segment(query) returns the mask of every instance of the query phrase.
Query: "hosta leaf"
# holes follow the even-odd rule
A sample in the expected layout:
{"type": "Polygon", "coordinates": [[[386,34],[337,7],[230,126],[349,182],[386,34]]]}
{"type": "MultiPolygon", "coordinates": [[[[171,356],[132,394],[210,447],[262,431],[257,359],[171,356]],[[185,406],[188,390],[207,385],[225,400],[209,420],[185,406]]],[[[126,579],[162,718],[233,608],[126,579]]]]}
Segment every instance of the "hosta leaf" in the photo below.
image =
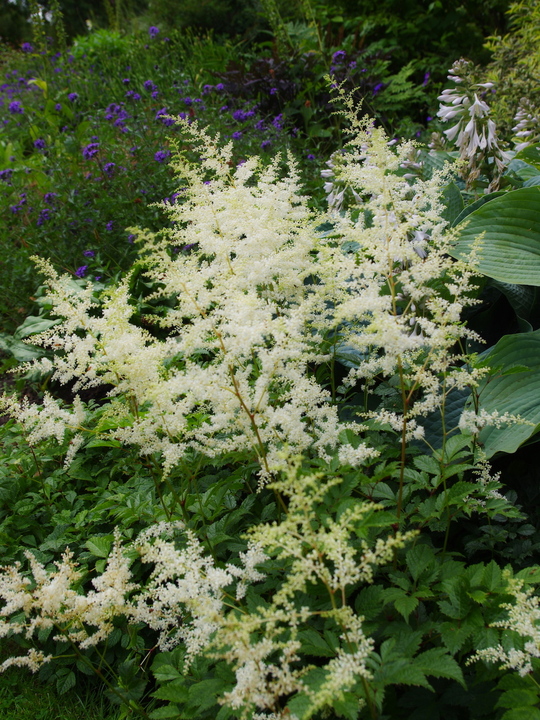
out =
{"type": "Polygon", "coordinates": [[[534,434],[540,422],[540,331],[533,332],[506,336],[501,339],[488,354],[484,361],[496,370],[479,388],[480,409],[489,412],[496,411],[500,414],[507,413],[518,415],[530,424],[513,423],[499,428],[487,427],[480,432],[479,438],[489,458],[498,451],[512,453],[524,442],[534,434]],[[505,369],[513,369],[521,370],[517,372],[505,373],[505,369]]]}
{"type": "Polygon", "coordinates": [[[451,253],[456,258],[466,259],[472,250],[475,239],[484,232],[477,268],[480,273],[504,282],[540,286],[540,187],[534,186],[509,192],[486,203],[467,216],[467,222],[458,224],[458,238],[451,253]]]}

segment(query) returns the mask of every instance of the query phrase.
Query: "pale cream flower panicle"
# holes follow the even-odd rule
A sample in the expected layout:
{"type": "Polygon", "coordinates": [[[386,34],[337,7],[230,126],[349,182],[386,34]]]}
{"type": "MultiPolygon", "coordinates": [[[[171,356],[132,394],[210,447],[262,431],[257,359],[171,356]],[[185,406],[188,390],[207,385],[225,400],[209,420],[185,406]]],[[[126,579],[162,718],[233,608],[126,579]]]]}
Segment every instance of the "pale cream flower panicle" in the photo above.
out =
{"type": "Polygon", "coordinates": [[[506,642],[504,647],[500,645],[479,650],[469,659],[468,663],[480,660],[490,663],[499,663],[499,668],[516,670],[522,677],[533,671],[532,660],[540,658],[540,598],[534,592],[534,587],[524,588],[525,583],[520,579],[512,577],[507,570],[502,574],[506,577],[508,593],[513,596],[513,603],[504,603],[501,607],[507,611],[507,617],[503,620],[493,623],[492,627],[499,627],[514,632],[523,639],[523,647],[512,647],[506,642]]]}

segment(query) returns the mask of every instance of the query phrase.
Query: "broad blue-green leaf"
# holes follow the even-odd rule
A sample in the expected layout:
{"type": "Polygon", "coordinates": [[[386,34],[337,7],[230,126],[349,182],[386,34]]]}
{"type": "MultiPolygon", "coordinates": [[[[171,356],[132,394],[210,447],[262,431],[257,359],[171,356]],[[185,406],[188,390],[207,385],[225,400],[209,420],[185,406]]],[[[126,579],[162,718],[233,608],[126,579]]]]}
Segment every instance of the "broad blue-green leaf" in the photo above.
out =
{"type": "Polygon", "coordinates": [[[484,362],[496,370],[479,387],[480,409],[490,413],[496,411],[500,414],[508,413],[519,416],[530,424],[514,423],[497,428],[488,426],[480,432],[479,438],[488,457],[499,451],[511,453],[535,433],[540,421],[540,329],[534,332],[504,336],[485,357],[484,362]],[[508,372],[513,369],[529,368],[516,372],[508,372]]]}
{"type": "Polygon", "coordinates": [[[478,272],[504,282],[540,286],[540,186],[519,189],[506,193],[481,206],[467,217],[467,222],[458,225],[458,238],[451,253],[455,258],[467,259],[477,238],[484,233],[478,256],[478,272]]]}
{"type": "Polygon", "coordinates": [[[478,199],[465,207],[452,223],[452,227],[459,225],[465,218],[477,210],[485,204],[493,200],[498,197],[505,195],[506,191],[497,191],[482,196],[478,199]]]}

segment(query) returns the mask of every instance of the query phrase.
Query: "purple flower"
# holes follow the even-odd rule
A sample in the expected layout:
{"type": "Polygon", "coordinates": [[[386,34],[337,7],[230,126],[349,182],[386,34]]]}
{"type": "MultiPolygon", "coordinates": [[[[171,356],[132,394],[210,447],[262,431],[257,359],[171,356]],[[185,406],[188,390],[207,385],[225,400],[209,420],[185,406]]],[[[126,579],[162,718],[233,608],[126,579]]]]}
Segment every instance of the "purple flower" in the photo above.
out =
{"type": "Polygon", "coordinates": [[[274,95],[277,94],[278,91],[276,87],[272,87],[269,92],[270,95],[274,95]]]}
{"type": "Polygon", "coordinates": [[[101,280],[101,277],[103,276],[97,275],[95,277],[94,275],[94,280],[97,281],[101,280]]]}
{"type": "Polygon", "coordinates": [[[261,149],[265,149],[270,146],[272,144],[270,140],[265,140],[260,144],[261,149]]]}
{"type": "Polygon", "coordinates": [[[49,210],[50,209],[46,208],[42,210],[41,209],[37,222],[37,226],[39,226],[43,225],[46,221],[50,220],[51,215],[49,210]]]}
{"type": "Polygon", "coordinates": [[[78,98],[79,97],[78,93],[74,92],[68,94],[68,98],[71,102],[75,102],[78,98]]]}
{"type": "Polygon", "coordinates": [[[220,108],[220,112],[224,112],[228,110],[228,105],[224,105],[220,108]]]}
{"type": "Polygon", "coordinates": [[[434,118],[431,116],[427,116],[426,119],[427,122],[429,122],[434,118]]]}
{"type": "Polygon", "coordinates": [[[41,150],[45,148],[46,146],[46,144],[44,140],[40,138],[39,138],[34,141],[34,147],[41,150]]]}
{"type": "Polygon", "coordinates": [[[346,52],[342,50],[338,50],[333,54],[332,58],[332,62],[338,63],[342,62],[345,58],[346,56],[346,52]]]}
{"type": "Polygon", "coordinates": [[[52,192],[45,194],[43,199],[45,204],[51,204],[53,203],[55,198],[59,196],[57,195],[59,194],[52,192]]]}
{"type": "Polygon", "coordinates": [[[283,115],[279,114],[273,119],[272,124],[276,129],[281,130],[283,127],[282,123],[283,119],[283,115]]]}
{"type": "Polygon", "coordinates": [[[384,87],[384,83],[378,83],[373,89],[372,93],[375,95],[384,87]]]}
{"type": "Polygon", "coordinates": [[[154,156],[155,161],[159,162],[157,163],[162,163],[169,157],[170,153],[169,151],[157,151],[154,156]]]}
{"type": "Polygon", "coordinates": [[[428,72],[426,72],[424,76],[424,79],[422,85],[425,86],[427,85],[430,77],[430,73],[428,72]]]}
{"type": "Polygon", "coordinates": [[[237,131],[233,133],[232,136],[233,139],[238,139],[242,137],[243,133],[241,131],[237,131]]]}
{"type": "Polygon", "coordinates": [[[138,93],[134,92],[131,97],[132,97],[132,100],[137,101],[141,99],[141,95],[138,93]]]}
{"type": "Polygon", "coordinates": [[[151,38],[155,38],[159,33],[160,31],[157,27],[153,26],[150,26],[148,31],[151,38]]]}
{"type": "Polygon", "coordinates": [[[13,175],[13,170],[11,169],[0,170],[0,179],[8,183],[11,181],[12,173],[13,175]]]}
{"type": "Polygon", "coordinates": [[[310,154],[307,155],[307,159],[311,161],[315,160],[316,159],[315,155],[310,153],[310,154]]]}
{"type": "Polygon", "coordinates": [[[215,90],[219,92],[223,91],[224,89],[224,85],[223,83],[219,83],[215,86],[215,90]]]}
{"type": "Polygon", "coordinates": [[[265,128],[265,124],[263,120],[261,119],[254,125],[255,129],[260,130],[264,130],[265,128]]]}
{"type": "Polygon", "coordinates": [[[30,43],[26,42],[22,44],[21,49],[23,52],[30,53],[34,52],[34,48],[33,47],[30,43]]]}
{"type": "Polygon", "coordinates": [[[349,68],[353,69],[357,67],[357,62],[353,60],[353,61],[350,62],[348,66],[349,68]]]}
{"type": "Polygon", "coordinates": [[[86,274],[88,269],[88,265],[82,265],[84,266],[80,266],[75,272],[75,275],[80,278],[84,278],[86,274]]]}
{"type": "Polygon", "coordinates": [[[8,108],[9,112],[13,114],[22,114],[24,111],[22,104],[18,101],[13,101],[9,104],[8,108]]]}
{"type": "Polygon", "coordinates": [[[62,110],[62,105],[60,103],[56,103],[55,108],[56,111],[59,112],[62,110]]]}
{"type": "Polygon", "coordinates": [[[159,91],[158,90],[154,90],[151,94],[151,95],[153,99],[157,99],[159,95],[159,91]]]}
{"type": "Polygon", "coordinates": [[[150,91],[156,89],[157,86],[150,80],[148,80],[143,83],[143,87],[147,90],[150,91]]]}
{"type": "Polygon", "coordinates": [[[130,83],[130,79],[129,78],[126,78],[122,79],[122,81],[124,84],[128,84],[130,83]]]}
{"type": "Polygon", "coordinates": [[[103,169],[106,174],[110,177],[114,174],[115,168],[116,166],[114,162],[109,162],[104,165],[103,169]]]}
{"type": "Polygon", "coordinates": [[[83,157],[88,160],[95,156],[99,150],[99,143],[89,143],[82,151],[83,157]]]}
{"type": "Polygon", "coordinates": [[[213,90],[213,86],[208,84],[205,84],[203,87],[202,92],[203,94],[207,94],[211,92],[213,90]]]}
{"type": "Polygon", "coordinates": [[[133,244],[136,237],[134,234],[130,234],[127,239],[129,243],[133,244]]]}
{"type": "Polygon", "coordinates": [[[106,223],[106,230],[108,231],[112,231],[114,226],[114,222],[112,221],[110,221],[106,223]]]}
{"type": "Polygon", "coordinates": [[[95,257],[95,251],[91,250],[85,250],[87,251],[83,251],[83,255],[86,257],[92,258],[95,257]]]}

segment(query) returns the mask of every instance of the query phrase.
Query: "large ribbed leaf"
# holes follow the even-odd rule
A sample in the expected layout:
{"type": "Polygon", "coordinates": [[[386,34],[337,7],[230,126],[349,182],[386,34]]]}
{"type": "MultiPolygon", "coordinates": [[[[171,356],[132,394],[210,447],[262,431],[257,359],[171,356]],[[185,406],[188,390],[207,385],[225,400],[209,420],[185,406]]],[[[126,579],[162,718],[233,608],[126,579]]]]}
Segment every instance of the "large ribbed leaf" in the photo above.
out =
{"type": "Polygon", "coordinates": [[[540,330],[533,332],[504,336],[486,356],[485,363],[493,368],[493,372],[480,388],[480,408],[490,412],[497,410],[500,414],[509,413],[519,416],[531,424],[511,424],[500,428],[488,427],[481,431],[479,438],[489,458],[497,451],[512,453],[535,432],[540,424],[540,330]]]}
{"type": "Polygon", "coordinates": [[[503,282],[539,286],[540,282],[540,186],[523,188],[509,192],[486,203],[470,214],[461,226],[457,226],[458,237],[451,255],[457,258],[466,258],[471,251],[475,238],[484,233],[479,259],[478,270],[483,274],[503,282]]]}

